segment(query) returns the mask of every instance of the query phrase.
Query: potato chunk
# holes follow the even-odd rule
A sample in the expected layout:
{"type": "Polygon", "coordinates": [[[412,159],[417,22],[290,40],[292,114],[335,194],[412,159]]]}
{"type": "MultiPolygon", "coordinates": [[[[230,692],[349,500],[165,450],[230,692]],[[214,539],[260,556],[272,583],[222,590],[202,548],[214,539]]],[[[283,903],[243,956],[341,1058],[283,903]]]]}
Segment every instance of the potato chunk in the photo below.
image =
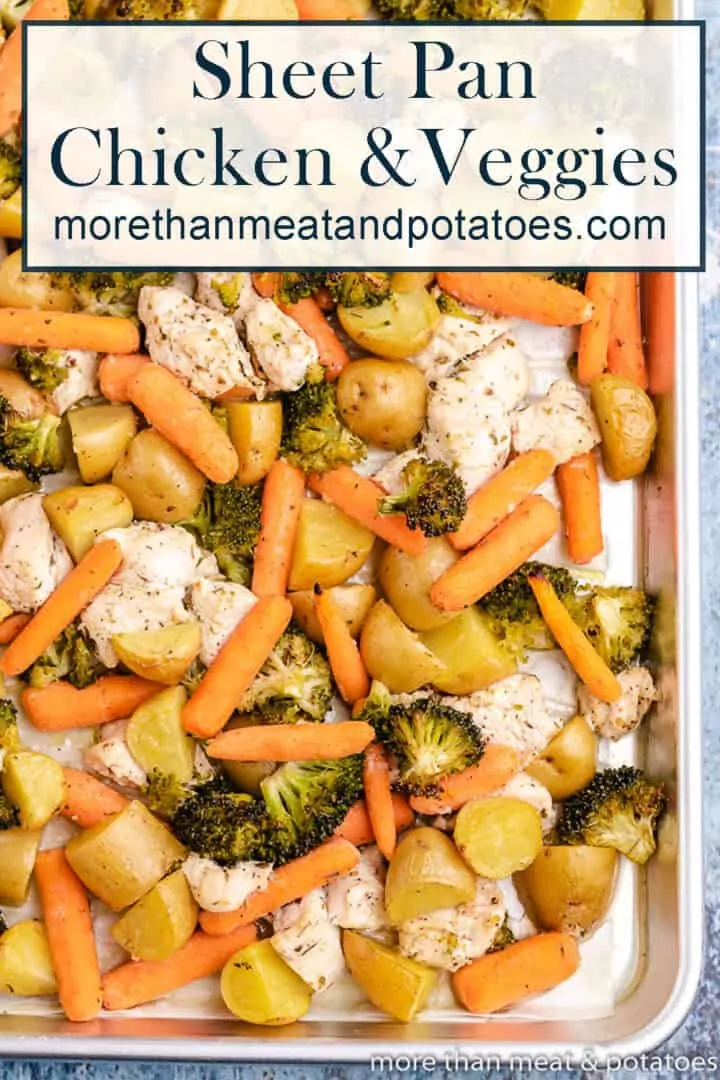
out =
{"type": "Polygon", "coordinates": [[[52,526],[64,542],[75,562],[79,561],[90,549],[99,535],[110,529],[125,528],[131,524],[133,519],[132,504],[122,490],[112,484],[98,484],[88,487],[73,485],[48,494],[43,501],[43,507],[52,526]]]}

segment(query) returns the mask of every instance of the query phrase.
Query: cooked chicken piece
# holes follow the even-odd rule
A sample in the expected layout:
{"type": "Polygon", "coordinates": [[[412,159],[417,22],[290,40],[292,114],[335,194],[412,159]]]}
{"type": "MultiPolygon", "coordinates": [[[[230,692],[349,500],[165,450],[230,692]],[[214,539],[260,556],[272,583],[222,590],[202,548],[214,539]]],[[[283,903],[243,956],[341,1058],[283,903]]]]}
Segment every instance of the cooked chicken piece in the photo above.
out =
{"type": "Polygon", "coordinates": [[[236,326],[241,325],[250,310],[261,298],[255,290],[249,273],[216,271],[208,273],[197,273],[196,278],[195,298],[198,303],[231,317],[236,326]]]}
{"type": "Polygon", "coordinates": [[[428,345],[420,352],[409,358],[425,375],[428,383],[434,383],[449,375],[458,362],[471,355],[488,348],[494,340],[508,331],[512,324],[508,321],[486,313],[479,322],[474,319],[443,315],[428,345]]]}
{"type": "Polygon", "coordinates": [[[578,689],[579,710],[596,733],[605,738],[616,740],[633,731],[641,722],[651,707],[660,698],[648,668],[638,666],[628,668],[617,676],[622,688],[622,696],[612,703],[605,702],[594,696],[588,688],[581,684],[578,689]]]}
{"type": "Polygon", "coordinates": [[[530,674],[519,673],[501,680],[482,690],[477,691],[466,697],[446,698],[447,703],[471,714],[475,722],[482,730],[488,741],[513,747],[520,753],[523,763],[527,763],[544,748],[559,728],[560,721],[548,713],[543,695],[542,685],[538,677],[530,674]]]}
{"type": "Polygon", "coordinates": [[[319,362],[319,354],[315,342],[291,317],[287,315],[270,299],[261,299],[248,313],[245,320],[245,333],[248,346],[255,361],[268,378],[271,390],[295,391],[304,384],[309,368],[319,362]]]}
{"type": "Polygon", "coordinates": [[[384,859],[375,845],[370,845],[362,849],[360,859],[351,871],[332,880],[327,886],[327,904],[330,921],[343,928],[374,932],[388,927],[384,903],[384,898],[386,867],[384,859]]]}
{"type": "Polygon", "coordinates": [[[475,899],[458,907],[442,909],[411,919],[399,928],[399,948],[404,955],[432,967],[448,971],[455,971],[487,952],[492,945],[505,917],[505,906],[500,888],[494,880],[478,879],[475,899]]]}
{"type": "Polygon", "coordinates": [[[273,864],[250,861],[242,861],[231,867],[225,867],[208,858],[192,853],[184,861],[182,869],[195,900],[201,909],[214,912],[223,912],[232,911],[240,907],[251,894],[266,887],[273,872],[273,864]]]}
{"type": "Polygon", "coordinates": [[[141,790],[147,784],[147,776],[145,771],[132,755],[128,746],[126,737],[128,720],[121,720],[103,725],[99,732],[100,737],[98,741],[86,749],[83,754],[83,763],[88,770],[124,788],[141,790]]]}
{"type": "Polygon", "coordinates": [[[513,445],[518,454],[536,448],[546,449],[555,457],[557,464],[562,464],[579,455],[588,452],[601,442],[600,432],[588,399],[572,382],[557,379],[543,397],[534,401],[525,409],[514,414],[513,421],[513,445]]]}
{"type": "Polygon", "coordinates": [[[62,415],[81,400],[99,396],[99,389],[97,379],[99,357],[96,352],[80,350],[54,350],[58,358],[58,365],[65,369],[67,373],[64,379],[55,389],[50,396],[57,413],[62,415]]]}
{"type": "Polygon", "coordinates": [[[315,991],[325,990],[335,983],[345,970],[345,964],[339,928],[329,921],[324,889],[316,889],[305,896],[301,901],[285,906],[275,916],[272,946],[292,969],[315,991]]]}
{"type": "Polygon", "coordinates": [[[191,607],[201,623],[202,641],[200,659],[206,666],[210,665],[232,632],[256,602],[257,598],[250,590],[241,585],[221,579],[206,579],[196,582],[191,591],[191,607]]]}
{"type": "Polygon", "coordinates": [[[553,829],[557,818],[557,811],[553,805],[552,796],[545,786],[537,780],[526,773],[522,772],[516,775],[503,787],[495,793],[499,796],[505,796],[526,802],[535,808],[541,816],[543,832],[548,833],[553,829]]]}
{"type": "Polygon", "coordinates": [[[186,621],[192,618],[184,607],[185,587],[179,586],[152,589],[110,582],[84,610],[80,617],[80,624],[92,640],[99,658],[106,667],[113,668],[118,665],[119,659],[112,644],[112,636],[117,633],[159,630],[166,626],[186,621]]]}
{"type": "Polygon", "coordinates": [[[134,523],[126,528],[109,530],[102,537],[115,540],[120,546],[123,554],[123,564],[113,579],[113,583],[138,588],[146,587],[153,590],[176,587],[187,588],[203,578],[217,576],[218,570],[215,558],[201,549],[190,532],[185,529],[170,525],[143,521],[134,523]]]}
{"type": "Polygon", "coordinates": [[[73,567],[73,563],[63,543],[53,531],[43,508],[43,495],[32,493],[12,498],[0,506],[0,597],[16,612],[31,612],[43,604],[61,581],[73,567]]]}

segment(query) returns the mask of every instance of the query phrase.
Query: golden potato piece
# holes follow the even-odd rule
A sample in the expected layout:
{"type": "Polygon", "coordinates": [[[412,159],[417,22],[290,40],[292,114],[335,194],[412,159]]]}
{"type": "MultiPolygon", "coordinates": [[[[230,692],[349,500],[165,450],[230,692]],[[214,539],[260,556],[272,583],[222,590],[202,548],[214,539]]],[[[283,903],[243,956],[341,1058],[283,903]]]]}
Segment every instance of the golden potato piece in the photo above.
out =
{"type": "Polygon", "coordinates": [[[182,869],[178,869],[164,878],[133,906],[125,912],[112,928],[112,936],[134,959],[156,961],[163,960],[183,946],[194,932],[197,922],[198,908],[182,869]]]}
{"type": "Polygon", "coordinates": [[[414,364],[404,360],[395,361],[364,358],[347,363],[337,381],[337,402],[340,413],[347,427],[365,441],[386,449],[399,451],[408,447],[421,430],[425,422],[427,390],[425,376],[414,364]]]}
{"type": "Polygon", "coordinates": [[[291,591],[311,590],[316,583],[325,589],[341,584],[358,571],[368,559],[374,544],[375,535],[350,518],[334,506],[317,499],[305,498],[303,502],[291,567],[288,586],[291,591]]]}
{"type": "Polygon", "coordinates": [[[20,996],[43,996],[57,993],[57,984],[52,963],[47,935],[44,924],[36,920],[29,920],[15,924],[0,937],[0,992],[20,996]]]}
{"type": "Polygon", "coordinates": [[[620,481],[634,478],[642,474],[647,468],[657,433],[657,418],[652,400],[646,392],[629,379],[607,373],[593,380],[590,389],[592,406],[595,412],[602,437],[602,455],[605,471],[612,480],[620,481]]]}
{"type": "Polygon", "coordinates": [[[254,484],[264,478],[279,455],[283,428],[283,414],[281,401],[229,401],[224,406],[228,419],[228,433],[238,455],[239,463],[237,482],[244,485],[254,484]]]}
{"type": "Polygon", "coordinates": [[[468,902],[474,898],[476,889],[475,876],[447,834],[430,827],[418,827],[405,832],[399,841],[390,863],[386,879],[385,904],[387,915],[392,925],[397,926],[417,916],[468,902]]]}
{"type": "Polygon", "coordinates": [[[371,677],[385,684],[392,693],[408,693],[428,684],[434,684],[446,671],[445,664],[426,647],[420,638],[404,624],[385,601],[380,600],[373,607],[363,625],[360,638],[360,650],[367,670],[371,677]]]}
{"type": "Polygon", "coordinates": [[[6,466],[0,465],[0,504],[19,495],[34,491],[37,485],[28,479],[23,471],[6,468],[6,466]]]}
{"type": "Polygon", "coordinates": [[[437,983],[438,971],[428,967],[371,938],[352,930],[344,930],[342,939],[345,958],[351,974],[374,1006],[401,1021],[410,1021],[424,1008],[432,991],[437,983]]]}
{"type": "Polygon", "coordinates": [[[269,938],[247,946],[236,953],[226,964],[221,974],[221,993],[227,1008],[237,1017],[246,1022],[259,1025],[276,1026],[291,1024],[304,1015],[310,1007],[312,995],[309,987],[285,962],[274,949],[269,938]]]}
{"type": "Polygon", "coordinates": [[[100,404],[70,410],[68,416],[73,448],[82,480],[88,484],[93,484],[109,476],[129,445],[137,430],[137,420],[133,408],[126,404],[100,404]]]}
{"type": "Polygon", "coordinates": [[[438,608],[430,601],[429,590],[440,575],[457,561],[459,556],[444,537],[436,537],[428,540],[424,553],[414,557],[391,546],[386,546],[378,561],[378,581],[386,598],[402,621],[410,628],[417,631],[428,631],[443,625],[455,618],[454,613],[445,612],[438,608]]]}
{"type": "Polygon", "coordinates": [[[646,16],[644,0],[540,0],[538,6],[546,19],[555,21],[590,20],[604,21],[621,20],[644,20],[646,16]]]}
{"type": "MultiPolygon", "coordinates": [[[[336,586],[327,590],[335,605],[341,612],[351,634],[354,638],[358,637],[364,621],[377,599],[375,588],[368,584],[351,584],[336,586]]],[[[323,644],[323,638],[315,610],[313,590],[303,590],[287,595],[293,607],[295,621],[316,644],[323,644]]]]}
{"type": "Polygon", "coordinates": [[[72,311],[75,305],[75,299],[70,289],[54,287],[50,273],[22,271],[22,251],[19,247],[0,262],[0,307],[36,308],[50,310],[72,311]]]}
{"type": "Polygon", "coordinates": [[[486,687],[499,680],[507,677],[516,671],[516,660],[501,647],[500,642],[476,607],[466,609],[441,626],[422,634],[421,639],[425,646],[445,664],[445,670],[432,681],[438,689],[446,693],[465,695],[486,687]]]}
{"type": "Polygon", "coordinates": [[[3,792],[13,805],[17,807],[21,826],[26,829],[40,829],[54,816],[62,805],[65,797],[65,783],[63,769],[57,761],[47,755],[28,750],[19,750],[5,755],[1,777],[3,792]]]}
{"type": "Polygon", "coordinates": [[[92,548],[97,536],[110,529],[128,527],[133,521],[133,509],[129,499],[119,488],[111,484],[99,484],[89,487],[75,485],[52,492],[44,497],[43,507],[51,524],[65,544],[76,563],[92,548]]]}
{"type": "Polygon", "coordinates": [[[440,312],[434,299],[425,289],[417,289],[410,292],[394,293],[385,302],[373,307],[337,307],[337,315],[341,325],[350,338],[369,353],[392,360],[405,359],[422,350],[427,344],[440,319],[440,312]]]}
{"type": "Polygon", "coordinates": [[[542,849],[543,841],[541,817],[537,809],[528,803],[518,799],[502,796],[493,796],[469,801],[459,811],[455,822],[454,839],[460,854],[479,876],[498,881],[530,865],[542,849]]]}
{"type": "Polygon", "coordinates": [[[186,690],[181,685],[163,690],[150,698],[137,708],[129,720],[126,735],[128,747],[133,757],[148,774],[155,769],[164,774],[172,775],[182,782],[187,782],[193,777],[195,744],[185,730],[182,720],[182,710],[187,698],[186,690]]]}
{"type": "Polygon", "coordinates": [[[548,789],[554,800],[563,800],[586,786],[595,775],[597,760],[597,740],[587,721],[582,716],[576,716],[563,727],[537,757],[526,766],[526,771],[548,789]]]}
{"type": "Polygon", "coordinates": [[[12,828],[0,832],[0,897],[0,905],[22,906],[26,900],[38,850],[41,833],[40,829],[12,828]]]}
{"type": "Polygon", "coordinates": [[[619,857],[615,849],[579,846],[548,846],[543,848],[530,866],[514,875],[514,883],[521,901],[533,923],[541,930],[558,930],[585,937],[605,918],[612,900],[619,857]]]}
{"type": "Polygon", "coordinates": [[[205,478],[181,452],[154,429],[150,428],[138,433],[131,441],[126,451],[113,470],[112,481],[126,493],[132,504],[135,516],[142,519],[170,524],[191,518],[202,500],[205,489],[205,478]]]}
{"type": "Polygon", "coordinates": [[[125,632],[113,635],[112,644],[119,658],[134,674],[167,685],[175,685],[182,679],[200,651],[201,643],[201,628],[197,621],[189,621],[171,625],[152,631],[125,632]]]}
{"type": "Polygon", "coordinates": [[[393,291],[397,293],[407,292],[411,292],[428,287],[435,281],[435,272],[407,272],[402,271],[391,274],[391,286],[393,291]]]}

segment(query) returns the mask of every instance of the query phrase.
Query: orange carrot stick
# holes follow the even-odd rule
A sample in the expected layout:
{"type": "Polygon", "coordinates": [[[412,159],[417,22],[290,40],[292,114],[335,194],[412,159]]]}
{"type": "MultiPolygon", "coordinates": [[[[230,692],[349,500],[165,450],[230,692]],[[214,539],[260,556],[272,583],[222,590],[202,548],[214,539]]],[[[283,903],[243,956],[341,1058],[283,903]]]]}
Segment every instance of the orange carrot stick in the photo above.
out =
{"type": "Polygon", "coordinates": [[[618,680],[577,624],[573,620],[569,612],[557,595],[551,583],[541,574],[531,574],[528,579],[544,620],[560,648],[564,652],[578,677],[591,691],[595,696],[606,702],[616,701],[621,695],[622,689],[618,680]]]}
{"type": "Polygon", "coordinates": [[[32,724],[41,731],[64,731],[99,725],[128,717],[146,700],[161,689],[157,683],[136,676],[106,675],[84,689],[77,689],[67,682],[60,680],[41,688],[27,687],[20,695],[21,704],[32,724]]]}
{"type": "Polygon", "coordinates": [[[220,483],[229,482],[236,475],[239,465],[237,454],[228,436],[199,398],[186,387],[174,374],[157,364],[151,363],[143,366],[130,381],[128,391],[131,401],[160,433],[187,456],[199,470],[211,480],[220,483]]]}
{"type": "Polygon", "coordinates": [[[200,923],[206,933],[214,936],[232,933],[238,927],[248,925],[289,903],[300,899],[308,893],[322,886],[335,877],[349,872],[359,861],[359,853],[355,847],[342,838],[333,837],[305,855],[276,869],[273,874],[267,887],[250,895],[241,907],[231,912],[201,912],[200,923]]]}
{"type": "Polygon", "coordinates": [[[326,318],[322,310],[314,297],[306,297],[292,304],[280,304],[281,310],[295,320],[298,324],[314,341],[318,349],[320,364],[324,367],[327,380],[334,380],[349,362],[350,358],[342,342],[326,318]]]}
{"type": "Polygon", "coordinates": [[[131,320],[119,317],[94,315],[81,312],[65,312],[5,307],[0,309],[0,343],[39,348],[80,349],[101,352],[114,352],[129,353],[138,351],[140,342],[138,329],[131,320]]]}
{"type": "Polygon", "coordinates": [[[556,532],[560,522],[558,510],[541,495],[529,495],[490,533],[476,546],[440,576],[431,588],[430,597],[434,604],[444,610],[455,611],[474,603],[493,589],[541,548],[556,532]]]}
{"type": "Polygon", "coordinates": [[[122,562],[122,549],[115,540],[99,540],[63,580],[8,647],[0,661],[0,672],[8,676],[17,675],[29,668],[108,583],[122,562]]]}
{"type": "Polygon", "coordinates": [[[329,592],[324,592],[316,585],[314,603],[333,676],[343,700],[351,704],[368,695],[370,688],[370,680],[359,650],[357,643],[350,633],[346,622],[329,592]]]}
{"type": "Polygon", "coordinates": [[[100,974],[92,921],[88,899],[82,885],[70,867],[61,848],[40,851],[35,862],[35,878],[38,888],[53,966],[57,979],[60,1004],[69,1020],[79,1022],[91,1020],[97,1015],[101,1008],[100,974]]]}
{"type": "Polygon", "coordinates": [[[117,403],[126,403],[130,401],[129,390],[129,382],[138,372],[141,368],[150,362],[150,358],[146,355],[141,353],[119,354],[112,353],[103,357],[99,365],[98,374],[99,385],[102,395],[110,401],[117,403]]]}
{"type": "Polygon", "coordinates": [[[440,288],[462,302],[468,303],[497,314],[520,318],[547,325],[581,325],[589,320],[593,310],[591,302],[581,293],[574,289],[556,282],[529,274],[517,272],[466,272],[439,272],[436,279],[440,288]]]}
{"type": "Polygon", "coordinates": [[[263,299],[272,299],[275,295],[279,287],[281,278],[279,272],[260,272],[251,274],[252,283],[255,290],[263,299]]]}
{"type": "Polygon", "coordinates": [[[643,349],[637,273],[632,272],[616,273],[615,301],[612,312],[612,320],[608,356],[608,369],[610,373],[628,378],[645,390],[648,385],[648,376],[643,349]]]}
{"type": "Polygon", "coordinates": [[[675,276],[672,272],[656,271],[641,274],[641,298],[643,329],[647,349],[649,392],[654,395],[668,394],[674,385],[675,361],[675,276]]]}
{"type": "Polygon", "coordinates": [[[570,558],[575,564],[584,565],[602,552],[604,546],[601,516],[601,499],[597,458],[594,450],[578,456],[559,466],[556,476],[558,490],[561,498],[567,550],[570,558]]]}
{"type": "Polygon", "coordinates": [[[102,982],[103,1007],[109,1011],[128,1010],[165,996],[195,981],[218,973],[237,951],[255,941],[257,936],[255,927],[248,924],[222,937],[212,937],[198,931],[177,951],[162,961],[129,961],[115,968],[104,976],[102,982]]]}
{"type": "Polygon", "coordinates": [[[454,994],[464,1008],[474,1014],[489,1014],[516,1004],[526,998],[549,990],[571,977],[581,964],[577,941],[567,933],[555,931],[540,934],[515,942],[503,949],[486,954],[454,973],[451,978],[454,994]]]}
{"type": "Polygon", "coordinates": [[[22,629],[30,620],[32,616],[28,613],[16,613],[9,616],[0,622],[0,645],[6,645],[11,643],[17,636],[22,629]]]}
{"type": "Polygon", "coordinates": [[[128,804],[128,799],[85,771],[65,767],[64,771],[65,783],[65,800],[61,809],[61,815],[82,828],[89,828],[124,809],[128,804]]]}
{"type": "Polygon", "coordinates": [[[504,786],[520,769],[522,764],[520,755],[514,748],[496,743],[489,743],[479,763],[460,772],[447,777],[440,782],[440,793],[437,797],[421,796],[411,796],[410,805],[415,812],[427,815],[434,815],[456,810],[472,799],[487,795],[504,786]]]}
{"type": "Polygon", "coordinates": [[[585,295],[593,305],[592,317],[581,327],[579,340],[577,377],[581,385],[588,386],[592,380],[604,372],[607,365],[616,283],[618,275],[611,273],[590,271],[587,275],[585,295]]]}
{"type": "MultiPolygon", "coordinates": [[[[375,835],[366,804],[362,799],[351,807],[343,822],[335,831],[335,835],[343,838],[356,846],[370,844],[375,841],[375,835]]],[[[392,803],[396,834],[411,825],[414,820],[414,814],[405,796],[398,793],[392,792],[392,803]]]]}
{"type": "Polygon", "coordinates": [[[362,752],[374,737],[374,729],[364,721],[351,720],[331,723],[266,724],[250,726],[222,732],[208,743],[205,748],[208,756],[222,760],[245,761],[272,761],[327,760],[338,759],[362,752]]]}
{"type": "Polygon", "coordinates": [[[551,476],[555,468],[555,460],[548,450],[533,449],[518,456],[470,497],[466,514],[460,527],[456,533],[448,535],[448,539],[456,550],[466,550],[474,546],[497,526],[515,509],[520,502],[551,476]]]}
{"type": "MultiPolygon", "coordinates": [[[[4,136],[17,126],[20,119],[22,104],[22,30],[18,24],[0,50],[0,135],[4,136]]],[[[70,14],[67,0],[35,0],[24,16],[24,20],[69,20],[70,14]]]]}
{"type": "Polygon", "coordinates": [[[296,0],[296,5],[298,9],[299,18],[304,21],[337,20],[358,20],[365,19],[370,9],[369,0],[296,0]]]}
{"type": "Polygon", "coordinates": [[[379,744],[374,743],[365,750],[364,773],[364,785],[366,806],[378,848],[385,858],[390,860],[395,850],[397,835],[392,797],[389,767],[382,748],[379,744]]]}
{"type": "Polygon", "coordinates": [[[377,483],[356,473],[348,466],[341,466],[337,469],[321,474],[312,474],[308,480],[309,487],[354,519],[393,546],[413,556],[421,555],[427,547],[428,541],[420,531],[410,529],[403,515],[380,515],[377,511],[378,502],[386,493],[377,483]]]}
{"type": "Polygon", "coordinates": [[[280,458],[275,460],[266,477],[263,489],[260,532],[256,548],[251,589],[258,596],[285,595],[287,587],[305,490],[305,480],[302,471],[280,458]]]}
{"type": "Polygon", "coordinates": [[[294,609],[286,597],[261,597],[234,630],[210,666],[201,682],[183,709],[183,720],[187,730],[200,738],[211,738],[219,733],[230,718],[242,695],[249,688],[290,621],[294,609]]]}

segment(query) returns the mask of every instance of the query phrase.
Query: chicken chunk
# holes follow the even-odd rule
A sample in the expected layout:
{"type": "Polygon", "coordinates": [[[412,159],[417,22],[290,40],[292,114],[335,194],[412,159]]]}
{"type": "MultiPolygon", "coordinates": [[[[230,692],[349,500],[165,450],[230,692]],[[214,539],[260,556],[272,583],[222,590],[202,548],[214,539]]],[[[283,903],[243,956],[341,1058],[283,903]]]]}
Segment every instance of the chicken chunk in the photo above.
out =
{"type": "Polygon", "coordinates": [[[217,271],[208,273],[197,273],[196,278],[195,299],[199,304],[227,315],[231,317],[237,327],[242,323],[250,310],[261,298],[252,285],[250,273],[217,271]]]}
{"type": "Polygon", "coordinates": [[[92,772],[124,788],[140,790],[147,784],[147,776],[145,771],[132,755],[128,746],[126,735],[128,724],[127,719],[103,725],[100,729],[98,741],[83,751],[83,765],[92,772]]]}
{"type": "Polygon", "coordinates": [[[289,316],[283,313],[271,299],[262,299],[248,311],[245,321],[245,335],[254,360],[268,378],[272,390],[295,391],[304,384],[309,368],[319,361],[318,349],[312,338],[289,316]]]}
{"type": "Polygon", "coordinates": [[[471,379],[481,392],[494,395],[508,412],[516,409],[526,398],[530,389],[530,371],[527,359],[512,335],[506,334],[495,339],[488,347],[472,356],[468,361],[471,379]]]}
{"type": "Polygon", "coordinates": [[[658,700],[659,696],[651,675],[646,667],[629,667],[617,676],[622,688],[622,697],[611,703],[605,702],[594,696],[586,686],[580,685],[578,691],[579,710],[596,733],[605,738],[616,740],[633,731],[641,722],[654,702],[658,700]]]}
{"type": "Polygon", "coordinates": [[[543,833],[548,833],[553,829],[557,818],[557,811],[553,805],[552,796],[545,786],[537,780],[526,773],[522,772],[512,778],[509,782],[496,792],[497,795],[516,799],[526,802],[535,808],[540,815],[542,823],[543,833]]]}
{"type": "Polygon", "coordinates": [[[201,625],[202,638],[200,659],[206,666],[210,665],[232,632],[256,602],[256,598],[250,590],[241,585],[221,579],[202,579],[193,585],[191,593],[191,606],[201,625]]]}
{"type": "Polygon", "coordinates": [[[204,397],[214,398],[236,386],[256,391],[264,385],[255,374],[249,355],[239,338],[233,320],[228,316],[198,303],[176,288],[168,287],[145,286],[139,291],[138,314],[145,327],[147,347],[152,360],[174,373],[194,392],[204,397]]]}
{"type": "Polygon", "coordinates": [[[51,394],[51,399],[58,414],[62,415],[81,400],[99,396],[99,390],[97,378],[99,359],[97,352],[81,350],[56,350],[59,365],[66,370],[66,376],[51,394]]]}
{"type": "Polygon", "coordinates": [[[420,352],[409,358],[425,375],[430,384],[450,375],[458,362],[473,354],[486,349],[500,336],[510,328],[511,322],[485,313],[480,321],[447,315],[442,316],[428,345],[420,352]]]}
{"type": "Polygon", "coordinates": [[[158,630],[166,626],[187,621],[191,618],[184,605],[185,587],[179,586],[152,589],[110,582],[84,610],[80,617],[80,624],[92,640],[99,658],[106,667],[113,668],[119,664],[119,659],[112,644],[112,638],[115,633],[158,630]]]}
{"type": "Polygon", "coordinates": [[[447,703],[471,714],[475,723],[483,732],[489,742],[510,746],[518,750],[524,765],[544,748],[559,728],[561,721],[547,711],[540,679],[535,675],[519,673],[501,680],[482,690],[477,691],[466,697],[446,698],[447,703]]]}
{"type": "Polygon", "coordinates": [[[182,869],[194,898],[201,909],[214,912],[223,912],[232,911],[240,907],[251,894],[266,887],[273,872],[273,864],[250,861],[242,861],[231,867],[224,867],[208,858],[192,853],[184,861],[182,869]]]}
{"type": "Polygon", "coordinates": [[[485,380],[476,377],[473,367],[469,367],[430,388],[427,406],[427,430],[423,438],[423,449],[430,458],[442,461],[458,470],[469,496],[504,466],[511,448],[511,427],[510,418],[500,396],[494,393],[485,380]]]}
{"type": "Polygon", "coordinates": [[[406,486],[402,478],[403,471],[410,462],[422,456],[417,449],[411,449],[394,456],[385,462],[378,470],[374,472],[372,478],[390,495],[399,494],[406,486]]]}
{"type": "Polygon", "coordinates": [[[299,902],[287,905],[276,914],[274,921],[274,932],[271,942],[274,949],[296,973],[315,991],[325,990],[335,983],[345,970],[345,963],[341,943],[340,929],[329,920],[324,888],[311,891],[299,902]]]}
{"type": "Polygon", "coordinates": [[[74,565],[63,543],[53,531],[43,508],[43,495],[31,493],[8,500],[0,508],[0,597],[16,612],[31,612],[43,604],[74,565]]]}
{"type": "Polygon", "coordinates": [[[496,882],[478,878],[474,900],[454,908],[440,909],[425,915],[414,917],[399,928],[399,948],[404,955],[431,967],[453,972],[486,953],[492,945],[505,917],[505,906],[500,888],[496,882]]]}
{"type": "Polygon", "coordinates": [[[385,929],[388,925],[384,903],[386,869],[384,860],[377,847],[371,844],[362,850],[359,861],[351,871],[333,879],[327,886],[327,904],[330,920],[341,928],[372,932],[385,929]]]}
{"type": "Polygon", "coordinates": [[[515,414],[513,420],[513,445],[518,454],[536,448],[546,449],[555,457],[557,464],[565,463],[574,457],[592,450],[601,440],[599,429],[587,397],[571,382],[557,379],[549,388],[544,396],[534,401],[525,409],[515,414]]]}
{"type": "Polygon", "coordinates": [[[143,521],[134,523],[126,528],[109,530],[101,536],[117,541],[122,550],[123,564],[113,579],[113,583],[135,588],[149,588],[155,590],[165,588],[187,588],[203,578],[217,576],[218,568],[214,557],[201,549],[191,534],[186,529],[164,524],[143,521]]]}

